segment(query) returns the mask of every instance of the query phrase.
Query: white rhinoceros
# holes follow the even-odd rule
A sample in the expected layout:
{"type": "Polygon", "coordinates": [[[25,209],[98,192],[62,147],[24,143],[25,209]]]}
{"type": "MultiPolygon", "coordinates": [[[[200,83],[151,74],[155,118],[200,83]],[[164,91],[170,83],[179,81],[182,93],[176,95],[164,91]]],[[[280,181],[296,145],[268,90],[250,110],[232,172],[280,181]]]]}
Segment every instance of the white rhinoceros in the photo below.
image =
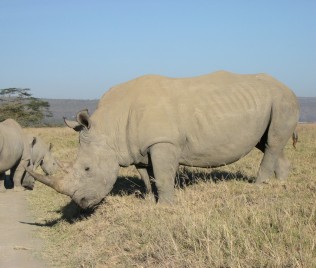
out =
{"type": "Polygon", "coordinates": [[[29,165],[34,171],[39,165],[45,173],[50,175],[57,171],[58,166],[58,162],[51,153],[52,145],[44,143],[41,139],[30,134],[26,134],[18,123],[12,119],[8,119],[0,123],[0,174],[1,178],[0,185],[0,192],[5,190],[4,184],[5,176],[5,171],[10,170],[10,179],[14,186],[15,191],[23,190],[23,187],[33,189],[35,179],[25,172],[24,166],[29,165]]]}
{"type": "Polygon", "coordinates": [[[117,178],[120,166],[136,165],[141,171],[144,177],[148,177],[147,170],[153,170],[159,202],[172,202],[174,198],[174,178],[179,165],[199,167],[216,167],[229,164],[240,159],[256,147],[264,153],[258,173],[256,182],[263,182],[275,174],[278,179],[287,178],[289,165],[283,151],[298,122],[299,114],[299,107],[297,99],[293,92],[277,80],[265,74],[241,75],[221,71],[215,73],[193,78],[175,79],[153,75],[144,76],[114,87],[103,95],[96,110],[90,117],[87,111],[82,111],[77,114],[77,122],[66,121],[67,125],[79,132],[80,142],[78,155],[71,171],[63,177],[42,176],[27,168],[31,175],[41,182],[70,197],[82,208],[92,207],[100,202],[111,190],[117,178]]]}
{"type": "MultiPolygon", "coordinates": [[[[33,142],[33,145],[31,149],[31,161],[30,161],[33,171],[34,171],[40,166],[46,175],[51,175],[55,173],[60,166],[61,169],[61,167],[57,160],[53,155],[51,151],[53,146],[51,143],[48,144],[44,142],[41,138],[37,137],[33,137],[33,135],[29,134],[27,136],[29,142],[33,142]]],[[[34,185],[34,178],[28,174],[27,174],[23,177],[22,182],[22,186],[27,187],[25,188],[33,189],[34,185]]]]}
{"type": "Polygon", "coordinates": [[[31,148],[33,143],[33,139],[27,139],[21,127],[14,119],[8,119],[0,123],[0,174],[1,178],[0,185],[0,190],[3,191],[5,190],[4,185],[5,171],[10,170],[10,177],[14,184],[14,190],[16,191],[23,190],[23,187],[21,186],[21,182],[25,172],[24,166],[29,165],[31,148]]]}

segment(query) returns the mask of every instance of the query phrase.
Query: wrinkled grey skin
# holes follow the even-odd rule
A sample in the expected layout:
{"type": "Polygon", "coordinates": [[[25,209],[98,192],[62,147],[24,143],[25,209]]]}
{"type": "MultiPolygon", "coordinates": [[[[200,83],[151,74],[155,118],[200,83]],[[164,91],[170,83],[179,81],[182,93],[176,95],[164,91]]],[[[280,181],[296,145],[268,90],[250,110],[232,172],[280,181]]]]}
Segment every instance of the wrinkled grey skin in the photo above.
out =
{"type": "Polygon", "coordinates": [[[77,121],[65,121],[67,125],[79,132],[80,145],[77,158],[70,172],[63,178],[39,175],[27,169],[35,178],[58,191],[69,196],[82,208],[92,207],[100,202],[111,190],[117,178],[120,166],[136,165],[145,180],[153,174],[158,196],[158,201],[164,203],[174,202],[174,178],[179,165],[199,167],[216,167],[233,163],[248,154],[255,146],[264,153],[257,177],[256,182],[263,182],[275,175],[280,179],[286,179],[290,165],[284,154],[283,149],[294,131],[299,119],[299,107],[297,99],[293,92],[277,80],[265,74],[241,75],[221,71],[195,78],[175,79],[151,75],[142,77],[114,87],[103,95],[95,112],[90,117],[87,111],[82,111],[77,114],[77,121]]]}
{"type": "MultiPolygon", "coordinates": [[[[53,147],[51,143],[49,144],[45,143],[41,138],[38,137],[37,136],[35,140],[32,135],[27,135],[29,142],[33,141],[33,145],[31,149],[31,163],[33,167],[33,171],[34,171],[40,166],[46,175],[51,175],[57,172],[57,171],[60,166],[58,162],[53,155],[51,151],[53,147]]],[[[22,183],[22,187],[23,186],[29,189],[33,189],[34,187],[34,178],[28,174],[26,174],[23,179],[22,183]]]]}
{"type": "Polygon", "coordinates": [[[5,175],[5,171],[10,170],[10,179],[14,182],[14,191],[19,191],[23,190],[21,182],[25,173],[24,165],[25,166],[29,165],[30,157],[30,153],[33,141],[33,139],[28,140],[25,136],[21,127],[17,122],[12,119],[8,119],[0,123],[0,174],[1,178],[0,185],[0,191],[5,191],[4,183],[5,175]]]}

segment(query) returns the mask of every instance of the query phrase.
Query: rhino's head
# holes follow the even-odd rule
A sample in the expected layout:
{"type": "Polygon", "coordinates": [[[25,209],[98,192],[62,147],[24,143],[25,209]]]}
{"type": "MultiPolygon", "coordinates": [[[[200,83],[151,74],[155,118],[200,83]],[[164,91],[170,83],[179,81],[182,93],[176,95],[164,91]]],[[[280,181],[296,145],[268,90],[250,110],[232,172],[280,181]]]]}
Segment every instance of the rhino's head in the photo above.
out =
{"type": "MultiPolygon", "coordinates": [[[[57,172],[58,168],[63,168],[61,165],[53,155],[51,151],[53,147],[51,143],[48,145],[44,143],[38,138],[30,136],[31,144],[30,143],[31,153],[30,168],[36,169],[39,164],[46,175],[51,175],[57,172]],[[35,153],[35,158],[34,156],[35,153]]],[[[22,183],[23,186],[28,189],[29,189],[33,190],[35,181],[33,177],[28,174],[25,174],[22,183]]]]}
{"type": "Polygon", "coordinates": [[[70,196],[81,208],[90,208],[94,206],[104,199],[106,195],[110,192],[117,178],[119,167],[117,156],[114,149],[106,143],[106,139],[97,129],[94,122],[90,119],[88,112],[86,110],[78,113],[77,116],[77,121],[69,121],[65,119],[66,125],[72,128],[80,133],[79,138],[80,144],[77,157],[72,167],[64,177],[45,176],[38,174],[27,168],[27,171],[37,180],[53,188],[60,193],[70,196]]]}
{"type": "Polygon", "coordinates": [[[52,147],[52,143],[50,143],[48,148],[45,153],[43,158],[41,161],[40,165],[46,175],[51,175],[57,172],[58,168],[62,166],[58,163],[58,162],[53,155],[51,151],[53,146],[52,147]]]}

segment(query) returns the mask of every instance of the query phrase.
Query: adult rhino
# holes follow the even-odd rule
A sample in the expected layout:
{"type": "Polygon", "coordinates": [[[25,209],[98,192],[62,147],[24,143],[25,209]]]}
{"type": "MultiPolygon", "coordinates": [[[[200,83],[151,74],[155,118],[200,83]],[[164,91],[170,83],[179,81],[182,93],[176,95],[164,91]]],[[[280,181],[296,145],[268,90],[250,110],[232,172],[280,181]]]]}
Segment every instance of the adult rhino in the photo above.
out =
{"type": "MultiPolygon", "coordinates": [[[[58,168],[61,168],[61,166],[55,157],[53,156],[52,151],[53,146],[51,142],[48,144],[38,137],[34,137],[30,134],[27,135],[28,142],[32,144],[30,155],[30,161],[33,172],[40,166],[46,175],[51,175],[57,172],[58,168]]],[[[34,178],[27,173],[22,180],[22,185],[26,188],[33,189],[34,185],[34,178]]]]}
{"type": "Polygon", "coordinates": [[[221,71],[194,78],[175,79],[153,75],[144,76],[114,87],[103,95],[95,112],[90,117],[87,111],[82,111],[77,114],[77,121],[66,121],[67,125],[79,132],[80,144],[77,158],[71,171],[63,177],[42,176],[27,169],[36,179],[60,192],[69,196],[82,208],[92,207],[100,202],[111,190],[116,180],[120,166],[136,165],[146,178],[152,168],[158,195],[158,202],[172,202],[174,198],[174,178],[179,164],[198,167],[216,167],[233,163],[248,153],[255,147],[261,150],[264,154],[258,173],[256,182],[263,182],[275,174],[278,179],[287,178],[289,165],[283,151],[298,122],[299,114],[299,107],[297,99],[293,92],[280,82],[266,74],[242,75],[221,71]]]}
{"type": "Polygon", "coordinates": [[[10,177],[14,184],[14,190],[16,191],[23,190],[23,187],[21,186],[21,182],[25,172],[24,166],[29,164],[31,156],[31,149],[33,142],[33,138],[27,139],[21,127],[14,119],[8,119],[0,123],[0,175],[1,179],[0,186],[0,190],[3,191],[5,190],[4,183],[5,175],[5,171],[10,170],[10,177]]]}

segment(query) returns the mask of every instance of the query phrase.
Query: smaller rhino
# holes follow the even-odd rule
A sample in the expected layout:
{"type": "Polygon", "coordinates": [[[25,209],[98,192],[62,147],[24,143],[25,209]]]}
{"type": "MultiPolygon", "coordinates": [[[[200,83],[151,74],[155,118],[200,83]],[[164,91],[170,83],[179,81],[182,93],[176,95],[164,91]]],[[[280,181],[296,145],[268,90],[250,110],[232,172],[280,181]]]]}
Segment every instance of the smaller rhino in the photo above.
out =
{"type": "MultiPolygon", "coordinates": [[[[57,172],[58,167],[62,167],[57,160],[53,155],[51,151],[53,147],[52,143],[46,144],[42,139],[38,137],[34,137],[31,135],[27,135],[27,138],[30,143],[32,143],[31,150],[31,156],[30,165],[34,171],[40,166],[46,175],[51,175],[57,172]]],[[[33,189],[35,181],[34,178],[27,173],[22,180],[22,186],[29,189],[33,189]]]]}

